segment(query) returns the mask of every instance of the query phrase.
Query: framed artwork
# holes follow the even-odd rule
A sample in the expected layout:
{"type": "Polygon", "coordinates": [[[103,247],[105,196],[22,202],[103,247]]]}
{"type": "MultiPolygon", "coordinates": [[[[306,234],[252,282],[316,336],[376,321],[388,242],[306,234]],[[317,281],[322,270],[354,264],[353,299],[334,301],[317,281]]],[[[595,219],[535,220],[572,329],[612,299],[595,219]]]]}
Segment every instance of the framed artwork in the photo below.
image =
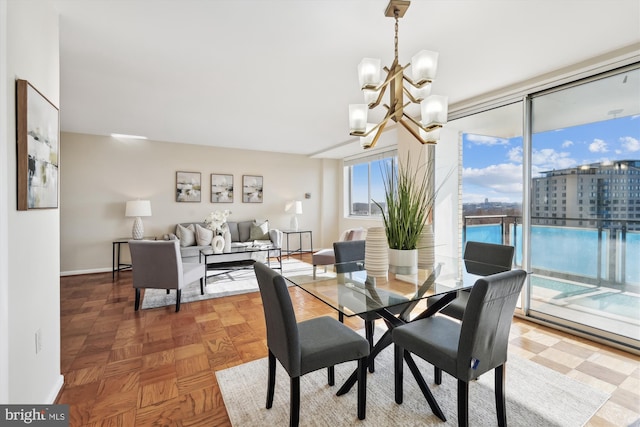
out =
{"type": "Polygon", "coordinates": [[[176,202],[201,202],[201,173],[197,172],[180,172],[176,172],[176,202]]]}
{"type": "Polygon", "coordinates": [[[225,174],[211,174],[211,203],[233,203],[233,175],[225,174]]]}
{"type": "Polygon", "coordinates": [[[243,175],[243,180],[242,201],[246,203],[262,203],[263,199],[263,176],[247,175],[243,175]]]}
{"type": "Polygon", "coordinates": [[[53,209],[58,208],[58,195],[59,109],[26,80],[16,80],[17,133],[17,202],[18,210],[41,209],[53,209]]]}

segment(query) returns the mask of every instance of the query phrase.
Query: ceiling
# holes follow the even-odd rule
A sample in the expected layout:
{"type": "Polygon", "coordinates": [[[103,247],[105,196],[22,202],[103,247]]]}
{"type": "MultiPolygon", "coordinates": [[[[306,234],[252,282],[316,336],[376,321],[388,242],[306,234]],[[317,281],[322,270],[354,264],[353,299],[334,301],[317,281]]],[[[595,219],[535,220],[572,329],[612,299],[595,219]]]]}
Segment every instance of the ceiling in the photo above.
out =
{"type": "MultiPolygon", "coordinates": [[[[379,57],[386,66],[393,60],[393,19],[384,16],[387,0],[52,0],[60,15],[61,131],[105,135],[113,133],[143,135],[152,140],[331,157],[340,157],[359,145],[357,139],[348,135],[348,103],[362,103],[356,69],[361,57],[379,57]]],[[[405,65],[414,53],[426,49],[440,52],[438,74],[431,93],[447,95],[451,106],[482,95],[640,42],[640,0],[516,0],[414,0],[399,24],[399,61],[405,65]]]]}

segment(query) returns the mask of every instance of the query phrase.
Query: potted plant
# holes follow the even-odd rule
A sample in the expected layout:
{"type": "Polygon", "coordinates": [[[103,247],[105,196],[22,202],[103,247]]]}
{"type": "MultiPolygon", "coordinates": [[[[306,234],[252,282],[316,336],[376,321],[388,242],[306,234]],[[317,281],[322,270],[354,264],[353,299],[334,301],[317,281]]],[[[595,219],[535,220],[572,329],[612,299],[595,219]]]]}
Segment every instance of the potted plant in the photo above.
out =
{"type": "Polygon", "coordinates": [[[428,162],[424,165],[413,167],[408,154],[405,162],[398,161],[398,168],[388,162],[385,168],[383,179],[385,191],[385,206],[374,200],[372,201],[381,209],[386,236],[389,247],[389,272],[400,274],[413,274],[417,272],[418,264],[418,249],[421,235],[430,220],[436,195],[433,184],[433,162],[428,162]]]}

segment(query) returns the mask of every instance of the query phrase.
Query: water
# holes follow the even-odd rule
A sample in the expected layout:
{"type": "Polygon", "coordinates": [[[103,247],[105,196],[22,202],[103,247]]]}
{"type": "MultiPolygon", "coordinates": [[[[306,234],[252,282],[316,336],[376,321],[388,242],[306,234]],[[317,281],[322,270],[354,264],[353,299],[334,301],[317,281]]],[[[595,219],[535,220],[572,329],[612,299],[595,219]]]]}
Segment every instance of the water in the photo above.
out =
{"type": "MultiPolygon", "coordinates": [[[[593,229],[566,227],[532,226],[531,237],[531,261],[533,269],[539,269],[594,279],[609,279],[610,268],[614,267],[616,281],[621,284],[640,284],[640,233],[627,231],[625,244],[620,241],[620,235],[615,236],[619,239],[612,242],[610,233],[607,229],[602,232],[601,253],[600,261],[598,257],[598,231],[593,229]],[[614,260],[611,267],[608,258],[612,245],[616,245],[617,256],[614,260]],[[600,277],[598,277],[598,266],[600,266],[600,277]],[[622,277],[622,266],[624,266],[624,277],[622,277]],[[621,256],[623,246],[625,254],[621,256]]],[[[466,239],[470,240],[502,244],[500,224],[467,226],[466,239]]],[[[515,241],[515,265],[522,265],[522,225],[517,225],[514,236],[513,224],[510,228],[511,244],[515,241]]]]}

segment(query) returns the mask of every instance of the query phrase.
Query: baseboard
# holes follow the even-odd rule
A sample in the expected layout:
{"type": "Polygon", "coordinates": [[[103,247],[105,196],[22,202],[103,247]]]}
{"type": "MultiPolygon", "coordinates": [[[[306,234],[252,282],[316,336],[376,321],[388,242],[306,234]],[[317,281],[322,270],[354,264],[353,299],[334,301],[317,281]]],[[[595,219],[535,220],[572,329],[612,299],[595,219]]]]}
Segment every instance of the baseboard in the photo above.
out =
{"type": "Polygon", "coordinates": [[[111,268],[98,268],[98,269],[76,270],[68,271],[64,271],[60,272],[60,276],[70,276],[75,275],[92,274],[97,273],[112,272],[111,268]]]}
{"type": "Polygon", "coordinates": [[[44,403],[45,404],[54,404],[56,401],[60,392],[61,392],[62,388],[64,385],[64,376],[61,374],[56,382],[51,392],[44,403]]]}

